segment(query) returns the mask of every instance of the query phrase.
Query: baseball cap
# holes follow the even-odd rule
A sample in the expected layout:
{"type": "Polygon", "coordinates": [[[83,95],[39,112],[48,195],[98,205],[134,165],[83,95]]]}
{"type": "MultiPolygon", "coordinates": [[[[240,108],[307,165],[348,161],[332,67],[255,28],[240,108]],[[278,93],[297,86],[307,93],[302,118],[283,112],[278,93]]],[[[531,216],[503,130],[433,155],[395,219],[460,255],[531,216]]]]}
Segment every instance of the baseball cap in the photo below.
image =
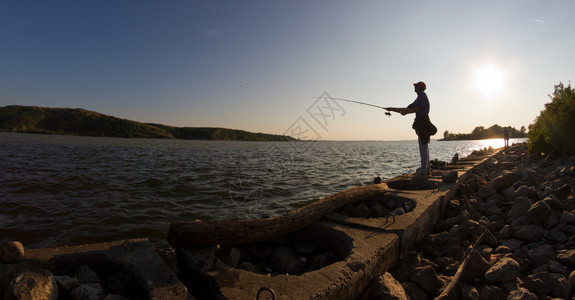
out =
{"type": "Polygon", "coordinates": [[[424,82],[420,81],[418,82],[413,84],[414,86],[421,85],[422,85],[425,90],[426,88],[426,84],[424,82]]]}

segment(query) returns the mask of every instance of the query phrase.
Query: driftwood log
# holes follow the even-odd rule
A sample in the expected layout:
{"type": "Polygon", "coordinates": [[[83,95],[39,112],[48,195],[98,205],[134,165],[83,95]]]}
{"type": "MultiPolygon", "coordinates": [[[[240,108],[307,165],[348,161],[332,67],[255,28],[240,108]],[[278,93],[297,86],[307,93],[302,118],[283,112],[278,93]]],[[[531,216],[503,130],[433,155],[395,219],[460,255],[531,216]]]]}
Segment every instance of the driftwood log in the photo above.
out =
{"type": "Polygon", "coordinates": [[[315,202],[283,215],[262,219],[203,220],[176,222],[171,223],[167,236],[167,240],[174,249],[179,247],[221,245],[231,245],[243,243],[269,240],[303,228],[318,220],[327,214],[350,203],[366,200],[383,194],[389,190],[388,186],[384,183],[352,188],[326,197],[315,202]]]}

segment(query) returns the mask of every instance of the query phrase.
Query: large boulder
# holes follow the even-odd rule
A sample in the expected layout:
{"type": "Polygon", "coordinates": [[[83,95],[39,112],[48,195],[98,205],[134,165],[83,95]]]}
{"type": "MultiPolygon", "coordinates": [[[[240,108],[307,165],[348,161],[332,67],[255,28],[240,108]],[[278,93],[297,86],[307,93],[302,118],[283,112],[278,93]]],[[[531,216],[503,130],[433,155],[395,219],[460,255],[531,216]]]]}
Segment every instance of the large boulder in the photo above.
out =
{"type": "Polygon", "coordinates": [[[408,298],[406,293],[404,289],[400,283],[389,273],[385,272],[384,274],[378,277],[372,285],[371,294],[371,299],[394,300],[407,300],[408,298]]]}
{"type": "Polygon", "coordinates": [[[4,296],[4,300],[41,299],[46,299],[50,300],[54,299],[58,299],[58,286],[52,274],[48,270],[40,269],[27,271],[17,276],[10,284],[7,291],[4,296]]]}
{"type": "Polygon", "coordinates": [[[546,221],[549,216],[551,212],[551,208],[550,207],[546,202],[542,201],[537,201],[539,202],[534,203],[528,211],[527,214],[528,219],[531,223],[536,224],[542,224],[546,221]]]}
{"type": "Polygon", "coordinates": [[[515,281],[519,276],[521,272],[521,267],[518,262],[513,259],[508,257],[504,257],[491,266],[484,276],[487,281],[493,283],[499,283],[511,281],[515,281]]]}

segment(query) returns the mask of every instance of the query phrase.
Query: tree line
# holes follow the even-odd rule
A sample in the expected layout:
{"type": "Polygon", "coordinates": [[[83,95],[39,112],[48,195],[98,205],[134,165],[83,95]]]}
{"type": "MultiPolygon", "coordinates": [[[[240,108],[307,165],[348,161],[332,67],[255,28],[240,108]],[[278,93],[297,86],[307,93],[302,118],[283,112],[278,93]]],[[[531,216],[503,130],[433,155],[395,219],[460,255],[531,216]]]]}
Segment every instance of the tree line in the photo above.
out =
{"type": "Polygon", "coordinates": [[[525,126],[523,126],[518,130],[513,127],[503,127],[496,124],[488,128],[481,126],[476,127],[471,133],[451,133],[447,130],[444,132],[442,141],[453,140],[479,140],[483,139],[504,138],[505,133],[505,129],[507,128],[510,138],[523,138],[527,137],[527,130],[525,126]]]}
{"type": "Polygon", "coordinates": [[[51,108],[13,105],[11,106],[0,107],[0,131],[11,132],[72,135],[104,137],[139,138],[195,139],[204,140],[231,140],[254,141],[287,141],[296,139],[289,136],[251,132],[240,130],[222,128],[200,127],[176,127],[159,124],[143,123],[114,117],[82,109],[58,108],[51,108]]]}

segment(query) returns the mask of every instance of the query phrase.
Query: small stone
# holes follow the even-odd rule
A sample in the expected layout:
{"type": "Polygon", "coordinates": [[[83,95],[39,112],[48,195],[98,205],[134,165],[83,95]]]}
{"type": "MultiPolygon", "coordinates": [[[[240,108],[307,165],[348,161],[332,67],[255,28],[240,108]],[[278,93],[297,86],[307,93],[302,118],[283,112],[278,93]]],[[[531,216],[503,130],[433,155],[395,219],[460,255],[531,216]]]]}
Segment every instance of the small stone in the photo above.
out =
{"type": "Polygon", "coordinates": [[[435,234],[429,234],[423,237],[421,243],[424,253],[429,256],[434,257],[446,256],[448,250],[454,247],[459,246],[459,240],[452,236],[446,232],[443,232],[435,234]]]}
{"type": "Polygon", "coordinates": [[[372,299],[407,300],[408,298],[406,293],[404,289],[400,283],[389,273],[385,272],[384,274],[378,277],[372,285],[371,294],[372,299]]]}
{"type": "Polygon", "coordinates": [[[499,283],[511,281],[515,281],[519,276],[521,272],[521,267],[518,262],[513,259],[508,257],[504,257],[491,266],[484,276],[487,281],[493,283],[499,283]]]}
{"type": "Polygon", "coordinates": [[[4,242],[0,244],[0,262],[5,263],[17,263],[23,260],[24,256],[24,248],[20,241],[9,241],[8,242],[4,242]]]}
{"type": "Polygon", "coordinates": [[[552,275],[552,287],[551,294],[556,297],[563,299],[567,299],[569,298],[571,294],[572,286],[569,280],[564,276],[560,274],[555,273],[553,274],[552,275]]]}

